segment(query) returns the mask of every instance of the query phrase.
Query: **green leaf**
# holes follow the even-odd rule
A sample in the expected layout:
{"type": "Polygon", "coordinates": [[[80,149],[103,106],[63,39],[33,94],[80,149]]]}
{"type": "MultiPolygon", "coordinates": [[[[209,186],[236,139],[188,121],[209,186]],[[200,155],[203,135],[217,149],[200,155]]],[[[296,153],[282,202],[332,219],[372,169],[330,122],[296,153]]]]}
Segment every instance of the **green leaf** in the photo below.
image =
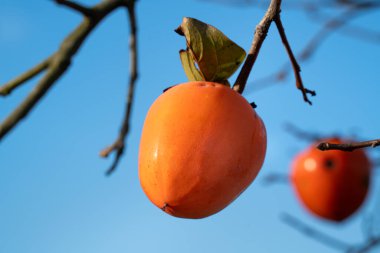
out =
{"type": "Polygon", "coordinates": [[[220,82],[225,82],[237,69],[245,58],[246,54],[244,50],[232,41],[219,30],[212,26],[193,18],[187,18],[185,17],[180,27],[175,31],[179,34],[185,36],[188,50],[180,52],[187,52],[185,57],[185,53],[180,53],[182,62],[184,66],[186,74],[190,79],[220,82]],[[196,74],[193,73],[200,73],[200,76],[196,74]],[[198,66],[199,70],[195,67],[198,66]],[[184,65],[184,59],[186,63],[184,65]]]}
{"type": "Polygon", "coordinates": [[[187,77],[188,77],[189,81],[200,81],[205,80],[204,78],[200,72],[196,67],[193,60],[191,55],[190,55],[189,51],[185,50],[180,50],[180,55],[181,61],[187,77]]]}

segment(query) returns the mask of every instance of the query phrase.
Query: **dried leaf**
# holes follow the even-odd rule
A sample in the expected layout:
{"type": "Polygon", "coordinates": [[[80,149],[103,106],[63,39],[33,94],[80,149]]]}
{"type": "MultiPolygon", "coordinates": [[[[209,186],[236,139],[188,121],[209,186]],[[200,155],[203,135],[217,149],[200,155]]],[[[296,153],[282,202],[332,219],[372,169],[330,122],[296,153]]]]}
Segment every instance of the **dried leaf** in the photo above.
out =
{"type": "Polygon", "coordinates": [[[237,69],[245,58],[246,54],[243,49],[232,41],[216,28],[193,18],[184,18],[182,24],[176,31],[178,34],[185,36],[187,44],[187,51],[182,50],[181,57],[182,63],[184,66],[186,74],[190,80],[194,79],[208,81],[223,82],[229,78],[237,69]],[[196,64],[200,69],[196,69],[196,64]],[[200,73],[200,76],[196,74],[196,72],[200,73]]]}

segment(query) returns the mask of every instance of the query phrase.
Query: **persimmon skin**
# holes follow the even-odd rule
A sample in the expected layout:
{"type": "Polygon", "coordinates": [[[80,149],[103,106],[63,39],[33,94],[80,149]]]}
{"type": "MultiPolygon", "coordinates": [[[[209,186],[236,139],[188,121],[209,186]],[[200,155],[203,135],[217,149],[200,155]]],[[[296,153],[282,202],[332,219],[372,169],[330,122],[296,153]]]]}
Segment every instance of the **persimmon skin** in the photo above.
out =
{"type": "MultiPolygon", "coordinates": [[[[343,221],[350,216],[361,206],[365,199],[370,185],[371,171],[371,164],[364,150],[357,150],[350,152],[346,152],[337,150],[323,151],[318,150],[315,145],[311,145],[308,149],[298,155],[294,160],[292,166],[291,179],[293,187],[300,201],[309,211],[315,215],[328,220],[339,222],[343,221]]],[[[323,142],[338,143],[336,144],[347,142],[336,138],[323,140],[323,142]]]]}
{"type": "Polygon", "coordinates": [[[203,218],[219,212],[240,195],[251,183],[257,175],[264,161],[266,149],[266,131],[263,122],[248,102],[239,94],[228,87],[221,84],[209,82],[189,82],[174,86],[158,97],[148,111],[142,132],[139,154],[139,177],[142,188],[150,200],[158,207],[173,216],[185,218],[203,218]]]}

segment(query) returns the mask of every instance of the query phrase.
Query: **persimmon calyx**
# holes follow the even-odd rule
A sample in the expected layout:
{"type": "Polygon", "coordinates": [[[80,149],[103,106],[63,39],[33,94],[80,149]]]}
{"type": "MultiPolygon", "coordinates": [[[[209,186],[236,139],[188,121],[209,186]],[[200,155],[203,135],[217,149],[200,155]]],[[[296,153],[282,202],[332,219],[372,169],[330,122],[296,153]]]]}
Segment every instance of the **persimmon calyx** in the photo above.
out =
{"type": "Polygon", "coordinates": [[[182,64],[189,81],[208,81],[228,84],[227,80],[238,68],[245,58],[246,54],[244,50],[216,28],[210,25],[193,18],[184,17],[182,23],[175,31],[180,35],[186,38],[187,50],[180,50],[180,56],[182,64]]]}

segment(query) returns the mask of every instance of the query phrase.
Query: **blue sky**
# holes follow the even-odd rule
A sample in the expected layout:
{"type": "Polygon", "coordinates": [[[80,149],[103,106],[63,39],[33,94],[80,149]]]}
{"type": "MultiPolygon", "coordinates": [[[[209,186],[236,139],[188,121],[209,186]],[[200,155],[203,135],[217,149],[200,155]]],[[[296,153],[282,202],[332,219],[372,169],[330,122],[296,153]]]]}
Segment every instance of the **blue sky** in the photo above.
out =
{"type": "MultiPolygon", "coordinates": [[[[325,41],[311,61],[301,65],[305,85],[317,91],[312,108],[303,102],[300,93],[294,87],[294,79],[258,91],[254,81],[272,72],[288,60],[274,26],[270,31],[250,78],[245,97],[258,105],[257,111],[265,122],[268,134],[268,149],[265,163],[257,179],[236,201],[219,213],[206,219],[194,220],[178,219],[165,214],[150,203],[139,185],[137,169],[138,145],[145,114],[153,101],[168,86],[187,81],[179,59],[178,51],[185,46],[184,39],[173,32],[184,16],[194,17],[215,26],[244,48],[249,48],[255,26],[265,11],[250,5],[238,6],[225,5],[207,1],[184,0],[180,1],[139,1],[137,5],[139,30],[140,77],[138,81],[130,134],[127,143],[127,152],[117,170],[111,177],[105,177],[104,173],[111,161],[98,158],[98,152],[113,141],[118,131],[123,113],[128,71],[128,25],[125,11],[119,10],[108,17],[89,37],[75,58],[72,66],[24,121],[0,143],[0,252],[56,253],[151,252],[331,252],[336,251],[300,234],[281,222],[278,217],[281,212],[288,212],[321,230],[348,242],[360,242],[362,238],[361,227],[362,215],[374,205],[379,191],[378,176],[374,177],[372,191],[363,209],[340,226],[315,218],[303,210],[295,198],[289,185],[263,186],[260,181],[265,174],[272,172],[288,172],[292,157],[309,144],[289,135],[283,128],[284,123],[291,122],[301,128],[326,134],[338,132],[346,135],[355,134],[363,138],[378,138],[380,122],[377,110],[380,78],[378,73],[379,45],[351,38],[335,33],[325,41]]],[[[0,84],[13,78],[56,50],[60,42],[80,21],[81,17],[72,11],[56,6],[50,1],[22,1],[2,0],[0,6],[0,84]]],[[[285,29],[294,50],[299,51],[317,30],[319,25],[311,23],[305,14],[285,9],[282,13],[285,29]]],[[[4,118],[35,84],[35,78],[9,97],[0,100],[0,117],[4,118]]],[[[353,21],[375,30],[380,13],[376,12],[353,21]]],[[[379,157],[379,151],[373,150],[372,157],[379,157]]],[[[97,1],[82,1],[91,5],[97,1]]]]}

